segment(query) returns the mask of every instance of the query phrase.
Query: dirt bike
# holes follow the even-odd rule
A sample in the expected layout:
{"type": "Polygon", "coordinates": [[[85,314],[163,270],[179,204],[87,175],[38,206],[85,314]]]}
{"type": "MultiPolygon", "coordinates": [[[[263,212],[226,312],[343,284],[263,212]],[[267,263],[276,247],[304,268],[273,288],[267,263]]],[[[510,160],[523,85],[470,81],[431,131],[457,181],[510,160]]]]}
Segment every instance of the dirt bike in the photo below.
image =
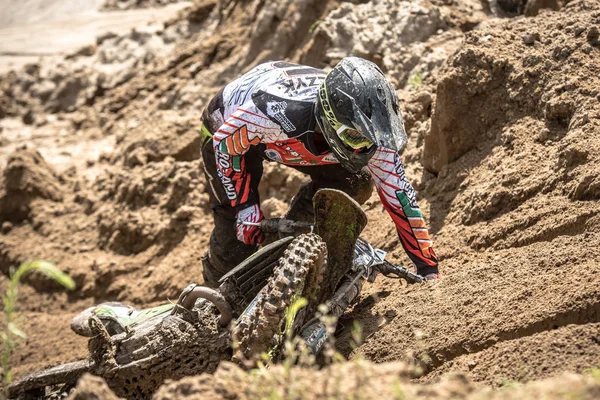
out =
{"type": "Polygon", "coordinates": [[[325,326],[314,316],[318,305],[328,303],[331,315],[339,316],[359,296],[363,281],[373,281],[378,272],[390,277],[404,278],[409,283],[422,282],[422,278],[403,267],[385,261],[385,252],[372,247],[359,236],[367,221],[366,215],[357,203],[340,190],[324,189],[317,192],[313,200],[315,212],[314,224],[278,219],[264,220],[259,224],[265,232],[278,233],[284,237],[262,248],[221,278],[219,289],[213,289],[192,284],[183,290],[176,303],[139,311],[120,303],[105,303],[88,309],[74,317],[71,327],[76,333],[90,337],[88,359],[47,368],[24,377],[9,387],[10,397],[22,399],[47,397],[53,390],[64,393],[74,386],[79,377],[86,372],[102,377],[117,395],[127,398],[149,398],[165,379],[179,379],[185,376],[214,372],[221,361],[232,359],[248,366],[261,355],[276,346],[288,308],[300,295],[308,301],[294,321],[296,333],[301,336],[315,353],[319,352],[327,336],[325,326]],[[301,231],[311,231],[291,237],[301,231]]]}

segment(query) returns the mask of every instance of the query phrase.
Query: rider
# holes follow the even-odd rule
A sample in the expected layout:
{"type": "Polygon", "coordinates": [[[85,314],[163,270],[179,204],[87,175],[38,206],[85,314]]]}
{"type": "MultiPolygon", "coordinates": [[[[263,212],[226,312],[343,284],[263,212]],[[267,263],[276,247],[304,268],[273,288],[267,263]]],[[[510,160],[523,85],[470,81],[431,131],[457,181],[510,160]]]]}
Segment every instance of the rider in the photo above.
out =
{"type": "Polygon", "coordinates": [[[211,101],[203,113],[202,134],[202,153],[215,226],[210,239],[209,250],[203,261],[203,272],[206,284],[215,286],[218,279],[254,252],[264,237],[259,227],[246,225],[241,222],[258,222],[263,219],[257,188],[263,172],[262,159],[282,163],[309,175],[312,181],[303,186],[293,199],[286,218],[313,221],[312,197],[318,189],[326,187],[342,190],[362,204],[370,197],[374,182],[383,205],[395,224],[401,243],[421,276],[435,280],[438,276],[438,262],[412,185],[407,181],[399,153],[406,146],[407,140],[395,90],[375,63],[356,57],[348,57],[341,60],[328,74],[316,68],[280,61],[261,64],[224,87],[211,101]]]}

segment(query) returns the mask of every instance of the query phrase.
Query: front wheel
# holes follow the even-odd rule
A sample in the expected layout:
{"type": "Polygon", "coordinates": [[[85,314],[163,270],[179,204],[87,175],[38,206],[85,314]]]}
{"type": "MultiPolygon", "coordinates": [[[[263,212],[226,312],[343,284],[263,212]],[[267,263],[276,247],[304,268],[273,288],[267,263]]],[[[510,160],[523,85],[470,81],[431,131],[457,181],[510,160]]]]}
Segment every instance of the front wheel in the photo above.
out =
{"type": "Polygon", "coordinates": [[[299,236],[291,242],[279,262],[267,284],[258,294],[242,314],[232,329],[232,334],[235,345],[233,360],[238,363],[248,367],[253,366],[263,353],[268,353],[276,344],[285,323],[286,312],[294,300],[302,296],[306,297],[309,303],[313,303],[317,297],[327,263],[327,249],[325,244],[317,234],[305,234],[299,236]]]}
{"type": "Polygon", "coordinates": [[[89,360],[81,360],[46,368],[40,371],[29,374],[13,384],[9,388],[9,398],[31,399],[47,398],[47,393],[50,388],[58,388],[60,393],[67,393],[75,384],[81,375],[91,370],[91,364],[89,360]]]}

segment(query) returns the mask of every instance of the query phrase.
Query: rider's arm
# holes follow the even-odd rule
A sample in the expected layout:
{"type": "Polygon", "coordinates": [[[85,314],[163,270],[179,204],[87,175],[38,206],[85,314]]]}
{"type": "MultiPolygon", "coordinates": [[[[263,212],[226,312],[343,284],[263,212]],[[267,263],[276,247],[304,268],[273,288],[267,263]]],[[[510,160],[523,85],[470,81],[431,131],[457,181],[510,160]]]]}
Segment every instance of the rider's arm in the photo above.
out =
{"type": "MultiPolygon", "coordinates": [[[[251,113],[244,107],[240,107],[227,118],[213,136],[213,143],[215,155],[217,172],[231,205],[235,209],[238,220],[250,222],[258,222],[264,218],[259,206],[259,196],[252,189],[254,179],[261,179],[247,172],[245,153],[254,145],[261,141],[261,125],[255,120],[262,118],[256,114],[251,113]]],[[[238,239],[248,244],[261,243],[263,234],[255,227],[245,226],[237,224],[236,231],[238,239]]]]}
{"type": "Polygon", "coordinates": [[[406,252],[417,268],[418,273],[423,276],[438,272],[438,261],[433,249],[431,240],[422,214],[417,204],[415,191],[411,184],[406,180],[404,167],[397,152],[380,147],[369,162],[368,168],[375,183],[382,203],[394,222],[401,242],[406,252]]]}

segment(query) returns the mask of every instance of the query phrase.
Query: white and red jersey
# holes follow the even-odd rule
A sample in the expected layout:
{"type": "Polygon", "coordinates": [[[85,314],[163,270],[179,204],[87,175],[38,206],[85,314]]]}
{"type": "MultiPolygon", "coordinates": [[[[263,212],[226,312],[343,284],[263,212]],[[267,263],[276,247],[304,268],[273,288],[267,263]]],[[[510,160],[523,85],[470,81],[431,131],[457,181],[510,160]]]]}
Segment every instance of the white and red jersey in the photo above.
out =
{"type": "MultiPolygon", "coordinates": [[[[209,111],[210,125],[216,128],[212,139],[215,153],[217,171],[232,206],[239,210],[255,206],[258,196],[250,191],[252,177],[247,174],[244,156],[251,146],[260,144],[266,158],[289,166],[315,166],[339,163],[320,135],[314,133],[316,122],[314,111],[318,90],[326,75],[324,71],[310,67],[279,61],[261,64],[227,85],[219,95],[218,106],[209,111]]],[[[414,189],[406,179],[403,165],[397,152],[379,146],[367,167],[377,188],[381,201],[395,223],[401,242],[412,260],[421,269],[425,270],[429,267],[437,267],[437,262],[425,223],[417,203],[414,189]]]]}

